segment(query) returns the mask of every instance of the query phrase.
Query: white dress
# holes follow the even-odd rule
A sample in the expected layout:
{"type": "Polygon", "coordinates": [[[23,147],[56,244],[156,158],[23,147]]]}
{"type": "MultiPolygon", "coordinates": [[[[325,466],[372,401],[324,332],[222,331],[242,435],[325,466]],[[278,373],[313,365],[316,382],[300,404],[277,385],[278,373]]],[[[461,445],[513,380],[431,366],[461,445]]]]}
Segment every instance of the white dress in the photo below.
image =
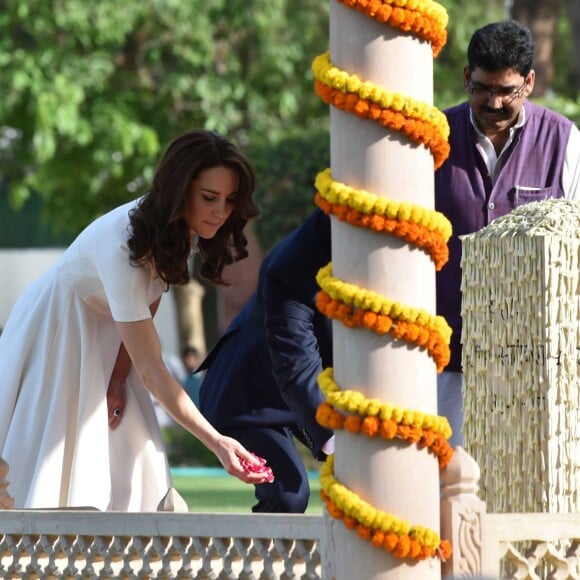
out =
{"type": "Polygon", "coordinates": [[[120,339],[114,321],[129,322],[151,318],[149,305],[162,295],[165,286],[148,268],[131,266],[127,244],[129,212],[135,205],[135,201],[117,208],[93,222],[83,231],[51,269],[28,288],[16,303],[0,337],[0,456],[8,462],[8,492],[15,499],[15,508],[44,508],[90,506],[103,510],[130,511],[154,511],[171,485],[170,474],[160,430],[150,396],[132,369],[127,381],[127,404],[121,424],[113,431],[109,429],[106,395],[109,380],[120,346],[120,339]]]}

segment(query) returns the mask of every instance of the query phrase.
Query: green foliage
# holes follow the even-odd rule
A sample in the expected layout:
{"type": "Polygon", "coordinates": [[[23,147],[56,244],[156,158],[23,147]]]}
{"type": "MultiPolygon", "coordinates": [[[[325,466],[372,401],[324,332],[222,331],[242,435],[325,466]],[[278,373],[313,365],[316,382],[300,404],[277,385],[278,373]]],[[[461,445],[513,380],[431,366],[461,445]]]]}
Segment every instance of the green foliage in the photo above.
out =
{"type": "Polygon", "coordinates": [[[263,211],[262,218],[256,222],[255,229],[262,248],[267,251],[272,247],[284,236],[300,224],[315,208],[313,200],[315,194],[314,181],[317,173],[329,166],[329,131],[323,128],[296,132],[274,144],[263,141],[249,150],[249,154],[255,162],[258,176],[256,198],[263,211]]]}
{"type": "Polygon", "coordinates": [[[9,129],[10,148],[0,148],[0,173],[9,184],[12,203],[20,206],[34,189],[43,194],[55,225],[76,232],[95,216],[145,190],[161,150],[174,136],[192,127],[216,128],[243,146],[256,139],[275,140],[306,119],[325,115],[326,109],[312,92],[311,58],[327,47],[328,4],[311,0],[216,0],[208,3],[202,0],[152,0],[144,3],[137,0],[87,2],[76,0],[43,3],[24,0],[1,0],[0,5],[0,128],[9,129]]]}
{"type": "Polygon", "coordinates": [[[540,99],[536,99],[533,101],[560,113],[575,122],[580,127],[580,95],[575,97],[566,96],[563,94],[552,94],[554,95],[547,96],[540,99]]]}
{"type": "MultiPolygon", "coordinates": [[[[249,513],[252,507],[256,502],[253,486],[245,484],[233,477],[228,476],[182,475],[173,475],[173,484],[187,504],[190,512],[217,513],[249,513]]],[[[320,496],[320,481],[317,473],[308,478],[311,492],[308,507],[305,513],[309,515],[322,515],[322,500],[320,496]]]]}
{"type": "MultiPolygon", "coordinates": [[[[167,449],[168,461],[172,467],[222,467],[217,457],[202,444],[198,439],[194,437],[181,427],[176,426],[164,427],[162,431],[164,441],[167,449]]],[[[295,440],[296,446],[305,464],[308,471],[318,471],[321,464],[312,455],[309,449],[304,446],[300,441],[295,440]]]]}
{"type": "MultiPolygon", "coordinates": [[[[503,0],[488,0],[476,3],[469,0],[439,0],[446,8],[449,14],[448,33],[448,42],[434,63],[434,100],[437,107],[444,109],[465,100],[462,72],[467,62],[466,56],[468,43],[475,29],[488,23],[508,18],[503,0]]],[[[573,61],[572,32],[567,14],[563,9],[559,17],[558,33],[556,37],[554,59],[556,74],[552,88],[552,94],[543,98],[533,100],[566,116],[578,123],[580,119],[579,109],[580,105],[580,85],[574,76],[573,61]]]]}
{"type": "Polygon", "coordinates": [[[193,436],[183,428],[176,426],[162,428],[163,437],[167,450],[168,460],[171,466],[175,467],[182,466],[190,466],[221,467],[220,462],[214,454],[202,444],[200,440],[193,436]]]}
{"type": "MultiPolygon", "coordinates": [[[[555,41],[554,66],[556,73],[552,89],[557,95],[561,95],[573,102],[577,102],[580,97],[580,79],[577,75],[578,68],[574,69],[570,64],[576,61],[576,57],[572,40],[572,33],[579,33],[573,30],[566,13],[562,11],[559,18],[557,35],[555,41]]],[[[565,104],[561,110],[557,109],[565,115],[564,110],[570,108],[570,104],[565,104]]],[[[576,111],[571,117],[578,123],[579,116],[576,111]]],[[[556,106],[560,106],[559,102],[556,106]]]]}
{"type": "Polygon", "coordinates": [[[34,192],[24,203],[22,211],[15,211],[10,207],[7,197],[0,187],[0,247],[15,248],[28,248],[65,247],[72,242],[70,235],[56,235],[49,220],[44,215],[42,198],[34,192]]]}
{"type": "Polygon", "coordinates": [[[452,106],[465,99],[463,84],[463,70],[468,61],[466,56],[468,43],[475,29],[488,23],[506,18],[502,0],[487,0],[483,2],[473,2],[469,0],[438,0],[448,11],[449,19],[447,28],[448,36],[448,41],[437,58],[434,62],[434,99],[435,105],[442,109],[452,106]]]}
{"type": "MultiPolygon", "coordinates": [[[[258,197],[265,215],[256,228],[266,250],[312,211],[313,181],[316,173],[328,165],[328,109],[314,93],[310,65],[314,56],[328,49],[328,3],[317,0],[151,0],[145,3],[137,0],[86,2],[82,0],[37,1],[23,0],[0,0],[0,174],[8,189],[14,207],[23,206],[33,191],[40,192],[56,230],[75,234],[97,215],[145,191],[162,149],[174,136],[194,126],[219,130],[247,150],[258,169],[258,197]]],[[[505,17],[503,0],[441,0],[449,15],[449,41],[434,63],[435,104],[442,109],[464,99],[462,73],[468,40],[476,27],[505,17]]],[[[573,84],[571,31],[566,15],[562,11],[555,59],[558,75],[553,88],[558,96],[548,104],[576,119],[578,86],[573,84]]]]}

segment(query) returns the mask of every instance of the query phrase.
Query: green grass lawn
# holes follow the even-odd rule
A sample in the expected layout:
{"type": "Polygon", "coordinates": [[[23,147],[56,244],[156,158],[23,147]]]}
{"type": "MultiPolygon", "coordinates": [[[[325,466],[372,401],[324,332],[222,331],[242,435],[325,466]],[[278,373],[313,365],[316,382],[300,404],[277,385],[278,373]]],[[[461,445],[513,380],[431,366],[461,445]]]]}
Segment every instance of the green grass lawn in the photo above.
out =
{"type": "MultiPolygon", "coordinates": [[[[251,513],[251,507],[255,504],[254,487],[243,483],[232,476],[224,475],[177,475],[173,474],[173,485],[186,501],[191,512],[218,512],[241,513],[251,513]]],[[[318,474],[313,474],[310,478],[311,495],[308,509],[306,513],[312,515],[322,515],[322,501],[319,494],[320,486],[318,474]]]]}

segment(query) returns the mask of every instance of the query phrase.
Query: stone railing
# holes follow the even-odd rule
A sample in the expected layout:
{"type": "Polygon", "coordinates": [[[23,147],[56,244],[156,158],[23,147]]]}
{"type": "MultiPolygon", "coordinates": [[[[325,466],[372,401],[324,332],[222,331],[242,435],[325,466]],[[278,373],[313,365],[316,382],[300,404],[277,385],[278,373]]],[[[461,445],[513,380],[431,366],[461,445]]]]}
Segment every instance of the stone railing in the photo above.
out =
{"type": "Polygon", "coordinates": [[[229,578],[310,579],[330,577],[322,572],[320,539],[323,535],[323,518],[319,516],[170,513],[129,513],[74,510],[8,510],[0,513],[0,578],[178,578],[221,579],[229,578]]]}
{"type": "MultiPolygon", "coordinates": [[[[115,513],[84,510],[13,510],[6,489],[6,465],[0,462],[0,554],[0,577],[13,579],[58,578],[102,578],[297,579],[317,579],[330,580],[336,576],[333,569],[334,529],[340,522],[319,516],[290,515],[164,513],[115,513]]],[[[442,575],[446,578],[580,579],[580,514],[486,514],[484,503],[477,497],[479,468],[466,452],[459,447],[451,464],[442,475],[441,536],[452,541],[454,551],[452,558],[443,564],[442,575]]],[[[164,509],[179,509],[179,505],[166,505],[164,509]]]]}
{"type": "Polygon", "coordinates": [[[486,513],[485,503],[478,498],[479,466],[462,448],[457,448],[453,460],[442,475],[441,536],[451,540],[453,547],[453,557],[442,566],[446,578],[504,578],[528,580],[544,579],[580,579],[580,514],[544,513],[486,513]]]}

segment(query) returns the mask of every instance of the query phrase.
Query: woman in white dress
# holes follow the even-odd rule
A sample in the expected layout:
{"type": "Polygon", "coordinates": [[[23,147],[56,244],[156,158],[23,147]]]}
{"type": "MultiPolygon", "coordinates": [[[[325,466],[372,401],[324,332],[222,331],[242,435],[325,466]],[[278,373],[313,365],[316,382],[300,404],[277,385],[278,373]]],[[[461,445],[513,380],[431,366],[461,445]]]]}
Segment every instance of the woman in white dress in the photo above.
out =
{"type": "Polygon", "coordinates": [[[268,476],[243,467],[244,461],[257,466],[257,461],[238,441],[221,435],[206,421],[162,361],[160,343],[152,319],[162,294],[172,284],[183,284],[189,280],[188,259],[195,245],[200,253],[202,275],[220,285],[224,266],[247,256],[243,226],[260,212],[252,201],[255,175],[250,164],[232,144],[213,132],[193,130],[172,141],[158,166],[151,188],[143,197],[114,209],[89,225],[65,252],[59,261],[25,291],[14,307],[0,337],[0,456],[9,463],[9,492],[14,498],[16,508],[42,508],[92,506],[101,510],[154,511],[171,484],[163,442],[149,393],[153,395],[175,420],[214,452],[228,473],[250,484],[263,483],[268,476]]]}

